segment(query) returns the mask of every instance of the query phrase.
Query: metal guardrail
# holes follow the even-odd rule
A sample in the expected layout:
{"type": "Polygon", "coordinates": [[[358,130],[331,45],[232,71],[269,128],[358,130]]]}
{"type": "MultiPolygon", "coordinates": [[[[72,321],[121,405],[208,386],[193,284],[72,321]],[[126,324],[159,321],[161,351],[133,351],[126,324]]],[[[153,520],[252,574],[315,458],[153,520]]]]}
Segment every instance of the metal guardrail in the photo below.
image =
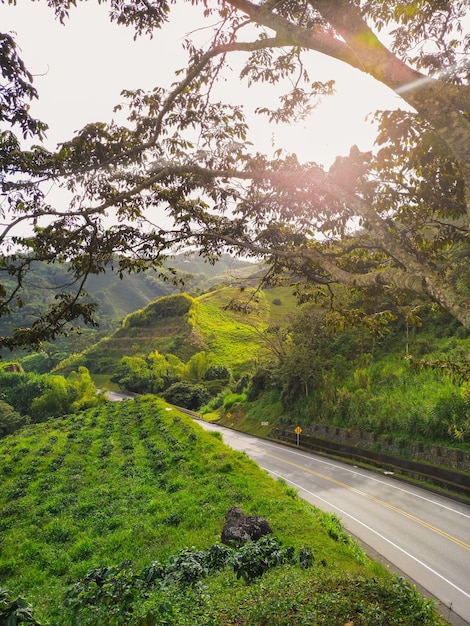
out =
{"type": "MultiPolygon", "coordinates": [[[[384,470],[419,480],[448,490],[457,495],[470,497],[470,473],[400,457],[393,455],[320,438],[305,434],[301,434],[301,447],[313,451],[341,457],[345,459],[354,460],[378,467],[384,470]]],[[[297,446],[297,435],[292,431],[279,428],[273,428],[270,433],[270,438],[297,446]]]]}

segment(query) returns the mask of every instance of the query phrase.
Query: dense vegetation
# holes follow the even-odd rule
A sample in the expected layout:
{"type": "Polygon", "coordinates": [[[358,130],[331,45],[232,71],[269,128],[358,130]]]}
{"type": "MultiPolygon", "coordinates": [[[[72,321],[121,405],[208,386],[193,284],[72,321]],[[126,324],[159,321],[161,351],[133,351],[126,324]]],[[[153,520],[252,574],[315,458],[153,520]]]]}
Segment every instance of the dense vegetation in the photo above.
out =
{"type": "Polygon", "coordinates": [[[52,417],[57,417],[96,406],[105,401],[97,392],[96,387],[87,369],[79,366],[78,371],[73,371],[66,377],[56,374],[26,374],[18,364],[8,364],[0,368],[0,385],[2,397],[0,401],[0,437],[13,432],[19,428],[31,422],[41,422],[52,417]]]}
{"type": "MultiPolygon", "coordinates": [[[[81,295],[88,276],[102,274],[113,258],[118,275],[153,267],[157,270],[167,254],[190,247],[212,261],[227,251],[269,261],[268,278],[275,279],[285,268],[335,295],[339,284],[363,288],[365,293],[399,293],[437,303],[464,326],[470,329],[469,266],[470,188],[469,56],[470,40],[465,31],[469,4],[464,0],[392,0],[323,0],[268,2],[246,0],[192,1],[189,34],[182,32],[171,38],[179,53],[181,42],[186,57],[174,70],[176,82],[122,91],[111,122],[93,121],[51,151],[43,143],[48,125],[34,118],[29,103],[39,96],[12,33],[0,33],[0,116],[6,127],[0,138],[3,175],[0,181],[4,212],[0,233],[1,255],[0,315],[6,318],[28,303],[27,277],[39,261],[67,266],[68,280],[58,283],[54,298],[42,303],[24,327],[9,326],[9,334],[0,335],[0,346],[37,345],[66,331],[77,318],[93,324],[96,306],[81,295]],[[339,155],[330,166],[308,160],[316,157],[306,151],[305,160],[275,140],[267,155],[256,129],[274,123],[293,124],[308,118],[321,98],[334,94],[337,68],[354,76],[359,91],[369,95],[369,80],[375,81],[394,102],[394,110],[372,111],[376,132],[375,146],[350,146],[349,156],[339,155]],[[55,204],[48,191],[52,183],[72,192],[55,204]],[[247,103],[247,87],[260,84],[254,107],[247,103]]],[[[154,34],[171,20],[180,27],[176,4],[153,0],[138,3],[115,0],[109,3],[109,20],[134,29],[135,37],[154,34]]],[[[76,1],[50,0],[46,2],[64,24],[76,1]]],[[[164,38],[154,37],[159,59],[173,57],[164,38]]],[[[338,132],[332,117],[331,137],[338,132]]]]}
{"type": "MultiPolygon", "coordinates": [[[[469,67],[461,61],[470,50],[470,39],[462,34],[467,2],[357,0],[266,2],[239,0],[212,3],[195,1],[191,5],[213,24],[200,45],[197,34],[186,42],[187,64],[172,87],[124,92],[126,121],[90,124],[52,153],[41,145],[47,125],[31,116],[30,101],[38,96],[11,34],[0,34],[0,116],[6,127],[0,135],[2,217],[0,268],[0,346],[46,348],[23,362],[25,369],[2,373],[0,464],[2,473],[0,582],[12,590],[0,593],[2,619],[11,623],[18,616],[36,622],[18,594],[32,602],[39,620],[54,624],[201,624],[272,623],[273,611],[279,624],[436,624],[431,608],[410,586],[370,564],[333,518],[301,503],[287,486],[272,481],[244,456],[227,451],[220,442],[152,398],[101,407],[89,373],[132,391],[155,393],[238,425],[280,420],[315,421],[469,447],[470,403],[467,330],[470,326],[469,253],[470,180],[469,67]],[[346,157],[338,157],[329,169],[275,149],[269,158],[253,147],[242,107],[217,100],[217,83],[224,81],[234,52],[243,57],[240,78],[286,88],[278,103],[260,102],[257,111],[273,122],[292,122],[309,114],[318,98],[333,92],[333,81],[311,81],[318,51],[377,80],[406,105],[400,110],[376,113],[377,142],[374,150],[363,152],[354,145],[346,157]],[[160,286],[162,260],[178,246],[191,246],[212,261],[227,251],[267,259],[265,285],[276,285],[286,270],[296,278],[303,306],[288,320],[281,313],[286,304],[279,291],[225,291],[196,297],[180,294],[145,304],[160,286]],[[277,537],[242,551],[226,551],[217,544],[223,514],[235,503],[269,518],[277,537]],[[114,265],[118,276],[153,268],[131,298],[106,288],[100,281],[114,265]],[[102,321],[109,330],[132,302],[141,309],[125,318],[119,330],[81,353],[97,320],[96,300],[101,302],[102,321]],[[70,331],[78,319],[87,327],[77,355],[42,344],[70,331]],[[53,206],[46,191],[52,182],[71,192],[70,205],[53,206]],[[31,289],[41,263],[48,265],[38,290],[31,289]],[[96,279],[94,299],[83,293],[90,276],[96,279]],[[437,303],[442,311],[415,313],[425,303],[437,303]],[[377,37],[383,30],[390,39],[390,50],[377,37]]],[[[135,28],[137,36],[164,26],[172,7],[161,1],[135,2],[111,1],[111,19],[135,28]]],[[[76,2],[48,1],[62,21],[76,2]]]]}
{"type": "Polygon", "coordinates": [[[442,314],[424,311],[419,326],[409,330],[401,319],[389,321],[378,334],[358,325],[339,331],[332,325],[330,316],[313,305],[305,305],[299,309],[290,327],[288,339],[283,342],[283,351],[276,360],[266,362],[255,372],[249,390],[249,399],[258,400],[267,392],[276,406],[277,402],[282,408],[283,422],[322,423],[360,430],[380,435],[387,434],[410,440],[424,440],[454,445],[470,441],[470,374],[469,361],[470,339],[464,329],[442,314]]]}
{"type": "Polygon", "coordinates": [[[237,424],[259,433],[259,423],[268,420],[273,427],[279,420],[299,422],[303,425],[323,423],[357,429],[376,434],[392,434],[398,437],[467,446],[470,437],[469,338],[466,330],[448,316],[437,311],[416,307],[413,318],[407,317],[389,301],[386,315],[346,317],[308,301],[299,306],[288,287],[260,290],[223,287],[195,298],[182,294],[163,298],[128,316],[115,334],[62,364],[65,369],[85,364],[106,386],[110,379],[127,391],[160,393],[177,405],[210,413],[214,420],[237,414],[237,424]]]}
{"type": "Polygon", "coordinates": [[[333,626],[348,622],[365,626],[374,623],[415,626],[440,624],[429,601],[424,601],[412,587],[367,559],[360,548],[342,530],[338,519],[304,503],[282,482],[274,481],[244,454],[228,450],[217,436],[207,433],[190,420],[151,397],[108,405],[29,427],[0,441],[0,469],[3,479],[0,497],[2,548],[0,560],[0,585],[10,591],[1,593],[1,610],[27,613],[23,602],[14,600],[21,595],[32,607],[32,615],[44,625],[130,625],[273,624],[303,624],[320,623],[333,626]],[[231,550],[219,544],[224,514],[235,504],[249,513],[265,515],[275,534],[261,543],[231,550]]]}
{"type": "MultiPolygon", "coordinates": [[[[308,301],[298,306],[289,287],[264,289],[221,287],[195,298],[183,293],[165,296],[126,316],[116,332],[61,362],[54,373],[44,374],[7,370],[18,366],[13,364],[0,372],[3,395],[0,411],[5,435],[28,422],[85,408],[98,401],[95,387],[120,388],[126,392],[159,394],[173,404],[204,413],[255,433],[269,432],[259,424],[268,420],[271,428],[280,422],[305,424],[321,423],[410,440],[419,440],[466,448],[470,442],[469,337],[464,328],[441,312],[415,307],[413,318],[405,317],[391,302],[386,315],[347,317],[308,301]]],[[[24,367],[41,369],[45,362],[39,353],[23,358],[24,367]]]]}

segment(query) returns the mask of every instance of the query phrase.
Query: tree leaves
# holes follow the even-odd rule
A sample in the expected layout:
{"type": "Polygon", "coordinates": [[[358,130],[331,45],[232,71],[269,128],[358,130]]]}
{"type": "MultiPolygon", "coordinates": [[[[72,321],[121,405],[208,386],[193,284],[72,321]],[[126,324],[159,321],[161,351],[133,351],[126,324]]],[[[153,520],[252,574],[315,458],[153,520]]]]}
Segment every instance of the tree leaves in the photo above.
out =
{"type": "MultiPolygon", "coordinates": [[[[220,20],[201,49],[189,38],[185,43],[189,61],[170,88],[122,92],[128,103],[118,105],[121,114],[127,112],[126,123],[90,123],[52,154],[39,146],[25,151],[10,129],[0,135],[3,229],[0,233],[4,260],[0,313],[8,314],[15,302],[27,302],[23,280],[36,261],[66,264],[71,281],[53,295],[26,328],[13,330],[1,345],[35,344],[71,327],[75,315],[93,324],[93,308],[82,295],[88,275],[99,273],[114,258],[120,273],[158,265],[164,256],[191,245],[212,260],[225,251],[269,260],[273,272],[288,272],[333,289],[337,282],[368,289],[411,290],[436,302],[470,327],[468,286],[454,277],[466,263],[456,249],[466,241],[470,211],[470,180],[468,99],[468,70],[457,61],[470,45],[468,38],[458,38],[465,3],[409,2],[371,0],[359,7],[352,0],[297,2],[255,4],[246,0],[232,0],[222,5],[200,4],[206,19],[217,15],[220,20]],[[362,154],[357,148],[335,162],[330,171],[278,151],[272,159],[257,152],[241,103],[233,104],[231,94],[221,100],[216,97],[232,52],[245,54],[240,76],[254,83],[265,82],[282,87],[278,103],[259,103],[257,110],[277,122],[290,122],[311,112],[319,97],[332,93],[333,81],[312,81],[304,63],[305,55],[319,51],[370,74],[401,95],[416,110],[387,112],[381,114],[376,151],[362,154]],[[49,205],[43,192],[45,183],[63,186],[72,195],[69,203],[49,205]],[[375,33],[393,24],[391,52],[381,44],[375,33]],[[438,78],[421,74],[415,69],[440,71],[438,78]],[[419,39],[426,37],[426,45],[413,49],[419,39]]],[[[2,109],[6,122],[40,138],[45,127],[28,117],[27,100],[37,96],[30,76],[18,56],[12,39],[5,36],[0,52],[0,66],[7,80],[2,109]]],[[[114,0],[110,4],[110,20],[136,28],[136,35],[151,33],[169,18],[171,6],[160,1],[136,3],[114,0]]],[[[75,2],[50,1],[62,21],[75,2]]],[[[462,276],[470,275],[464,266],[462,276]]]]}

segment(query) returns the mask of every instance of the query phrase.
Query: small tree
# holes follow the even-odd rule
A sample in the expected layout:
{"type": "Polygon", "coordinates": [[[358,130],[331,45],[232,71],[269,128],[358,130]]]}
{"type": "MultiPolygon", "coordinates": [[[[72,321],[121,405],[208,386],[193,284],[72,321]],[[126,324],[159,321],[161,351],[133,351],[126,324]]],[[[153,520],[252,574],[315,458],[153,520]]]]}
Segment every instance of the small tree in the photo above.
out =
{"type": "Polygon", "coordinates": [[[72,371],[68,379],[60,375],[45,375],[45,389],[44,393],[33,400],[31,409],[33,419],[39,421],[52,417],[56,417],[86,409],[96,405],[103,400],[97,394],[97,390],[86,367],[80,367],[78,372],[72,371]]]}
{"type": "Polygon", "coordinates": [[[147,393],[150,391],[151,379],[151,371],[147,362],[143,357],[125,356],[120,361],[113,376],[111,377],[111,381],[116,383],[125,390],[137,393],[147,393]]]}
{"type": "Polygon", "coordinates": [[[0,400],[0,438],[12,433],[28,423],[30,421],[28,417],[20,415],[19,413],[15,411],[13,407],[2,400],[0,400]]]}
{"type": "Polygon", "coordinates": [[[197,383],[201,382],[204,378],[208,365],[209,367],[207,354],[203,351],[201,351],[193,355],[187,363],[184,378],[189,381],[193,383],[197,383]]]}
{"type": "Polygon", "coordinates": [[[42,395],[33,400],[32,405],[32,416],[35,421],[42,421],[50,417],[57,417],[68,413],[71,403],[71,399],[68,386],[65,377],[58,375],[49,375],[46,380],[46,389],[42,395]]]}
{"type": "Polygon", "coordinates": [[[89,371],[86,367],[80,366],[77,372],[72,371],[67,380],[67,385],[69,389],[69,396],[72,401],[69,410],[71,412],[77,412],[95,406],[104,401],[104,396],[98,395],[96,386],[91,377],[89,371]]]}
{"type": "Polygon", "coordinates": [[[163,397],[170,403],[187,409],[194,410],[198,409],[209,400],[210,395],[205,388],[199,385],[195,385],[188,382],[179,382],[171,386],[164,392],[163,397]]]}
{"type": "Polygon", "coordinates": [[[229,368],[225,365],[210,365],[207,369],[204,374],[204,380],[210,381],[213,380],[229,380],[231,376],[231,372],[229,368]]]}
{"type": "MultiPolygon", "coordinates": [[[[30,116],[29,101],[38,96],[10,34],[0,35],[0,117],[9,127],[0,134],[0,153],[4,173],[0,179],[0,192],[5,197],[0,234],[0,316],[8,315],[28,302],[26,277],[37,262],[62,262],[71,276],[32,316],[29,325],[12,327],[0,337],[0,347],[35,346],[64,332],[77,317],[94,324],[94,305],[81,296],[88,275],[101,273],[113,259],[119,274],[160,264],[167,253],[190,246],[212,261],[228,250],[271,262],[269,273],[281,275],[284,269],[334,293],[339,283],[372,292],[394,290],[437,304],[470,329],[470,148],[470,39],[465,32],[468,0],[295,0],[277,1],[227,0],[223,2],[194,0],[191,7],[209,24],[201,46],[197,27],[186,41],[187,64],[169,90],[156,85],[148,94],[139,89],[122,93],[128,104],[126,123],[90,123],[53,153],[38,145],[26,150],[15,132],[40,142],[47,127],[30,116]],[[339,156],[329,169],[278,149],[265,156],[253,145],[242,101],[234,105],[235,90],[226,90],[227,101],[220,102],[217,87],[232,72],[231,57],[241,58],[240,80],[277,87],[255,110],[273,123],[291,123],[309,115],[320,98],[334,93],[334,68],[328,81],[317,75],[320,54],[335,61],[331,68],[341,66],[380,83],[397,102],[397,110],[376,112],[377,134],[375,151],[363,152],[353,145],[348,156],[339,156]],[[44,186],[53,182],[73,191],[70,206],[50,206],[44,186]]],[[[116,0],[110,3],[110,19],[135,28],[136,36],[155,33],[170,18],[175,4],[154,0],[135,2],[116,0]]],[[[63,22],[76,1],[48,0],[63,22]]],[[[176,316],[190,311],[188,302],[168,302],[176,316]]],[[[145,326],[159,310],[147,310],[140,321],[145,326]]]]}

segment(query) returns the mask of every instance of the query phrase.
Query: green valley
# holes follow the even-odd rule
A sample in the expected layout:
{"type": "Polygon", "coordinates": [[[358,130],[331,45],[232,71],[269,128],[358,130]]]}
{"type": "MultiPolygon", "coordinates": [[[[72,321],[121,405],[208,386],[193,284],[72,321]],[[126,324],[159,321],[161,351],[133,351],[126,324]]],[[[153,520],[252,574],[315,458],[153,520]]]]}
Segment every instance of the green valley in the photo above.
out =
{"type": "MultiPolygon", "coordinates": [[[[368,558],[342,528],[340,520],[301,501],[292,488],[269,477],[244,455],[225,448],[220,438],[205,432],[172,405],[198,410],[207,419],[265,437],[275,427],[296,422],[306,428],[319,423],[425,442],[468,451],[469,407],[467,355],[470,341],[462,327],[451,323],[440,313],[422,310],[420,322],[409,328],[399,315],[390,315],[382,326],[363,318],[351,324],[338,324],[327,310],[310,301],[298,304],[290,286],[266,288],[224,285],[196,296],[181,292],[163,296],[126,315],[116,331],[76,354],[68,356],[49,375],[23,372],[20,364],[4,365],[0,379],[8,403],[0,407],[9,435],[0,440],[0,462],[4,485],[0,499],[2,543],[0,577],[5,611],[21,611],[46,626],[102,624],[163,625],[271,624],[272,607],[277,606],[278,624],[407,624],[411,626],[442,623],[430,604],[405,582],[391,576],[368,558]],[[267,518],[275,531],[272,539],[238,550],[219,545],[224,515],[233,505],[267,518]],[[136,399],[114,404],[93,399],[92,379],[99,388],[138,392],[136,399]],[[28,406],[37,411],[24,416],[28,406]]],[[[23,360],[24,365],[34,365],[34,355],[23,360]]]]}

